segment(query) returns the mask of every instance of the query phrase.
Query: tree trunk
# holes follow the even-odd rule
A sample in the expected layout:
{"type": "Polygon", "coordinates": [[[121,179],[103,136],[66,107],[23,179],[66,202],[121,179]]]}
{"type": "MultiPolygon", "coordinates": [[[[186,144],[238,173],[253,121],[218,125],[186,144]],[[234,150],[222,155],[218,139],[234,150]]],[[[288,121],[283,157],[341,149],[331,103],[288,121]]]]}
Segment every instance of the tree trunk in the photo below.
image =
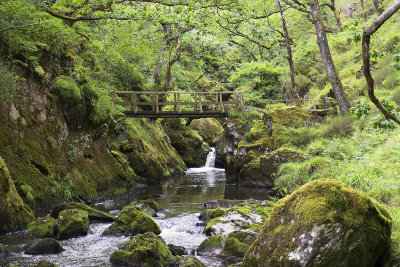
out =
{"type": "Polygon", "coordinates": [[[165,82],[164,87],[164,91],[168,91],[170,90],[171,76],[171,70],[174,63],[178,61],[180,57],[180,53],[181,43],[179,36],[176,36],[175,39],[177,44],[174,55],[169,61],[167,66],[165,82]]]}
{"type": "Polygon", "coordinates": [[[327,74],[328,79],[332,87],[341,113],[346,114],[350,107],[350,105],[345,95],[342,83],[339,76],[335,66],[331,55],[326,33],[325,27],[323,23],[322,18],[320,7],[318,0],[310,0],[310,10],[316,30],[317,38],[317,43],[319,47],[321,55],[322,60],[324,64],[327,74]]]}
{"type": "Polygon", "coordinates": [[[330,6],[333,13],[334,13],[335,19],[336,19],[339,31],[342,32],[343,30],[340,16],[336,8],[335,4],[335,0],[331,0],[331,6],[330,6]]]}
{"type": "Polygon", "coordinates": [[[169,44],[169,40],[168,33],[169,29],[168,25],[164,24],[162,24],[164,31],[165,36],[164,37],[165,45],[160,49],[160,53],[156,60],[156,68],[154,74],[154,83],[157,89],[161,87],[161,74],[163,67],[164,59],[164,55],[163,55],[169,44]]]}
{"type": "Polygon", "coordinates": [[[374,92],[374,81],[370,69],[370,38],[384,23],[388,19],[400,9],[400,0],[398,0],[390,7],[377,18],[367,27],[364,28],[363,33],[362,45],[363,61],[363,68],[364,74],[367,84],[368,91],[368,95],[370,99],[381,112],[387,120],[391,119],[400,125],[400,120],[396,116],[392,114],[386,109],[375,95],[374,92]]]}
{"type": "Polygon", "coordinates": [[[295,80],[294,63],[293,65],[292,51],[290,43],[289,34],[287,29],[286,22],[284,15],[284,12],[280,0],[277,0],[280,11],[282,25],[284,33],[287,52],[287,59],[289,64],[291,80],[291,90],[290,94],[287,94],[287,91],[285,95],[291,95],[294,99],[299,99],[299,95],[297,91],[295,80]]]}

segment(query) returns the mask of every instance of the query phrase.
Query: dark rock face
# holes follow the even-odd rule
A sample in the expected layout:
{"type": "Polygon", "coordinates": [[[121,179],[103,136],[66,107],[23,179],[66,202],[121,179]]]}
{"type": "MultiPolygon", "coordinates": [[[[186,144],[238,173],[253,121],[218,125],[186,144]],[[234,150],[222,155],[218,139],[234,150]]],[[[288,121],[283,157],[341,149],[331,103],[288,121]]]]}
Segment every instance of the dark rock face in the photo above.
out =
{"type": "Polygon", "coordinates": [[[174,256],[181,256],[186,254],[186,250],[185,248],[181,246],[177,246],[172,244],[168,244],[168,247],[174,256]]]}
{"type": "Polygon", "coordinates": [[[39,239],[32,241],[26,245],[25,249],[25,253],[27,254],[34,255],[53,254],[57,254],[63,251],[64,250],[58,241],[54,239],[50,238],[45,238],[47,239],[39,239]]]}
{"type": "Polygon", "coordinates": [[[53,208],[52,212],[51,213],[51,217],[55,218],[57,219],[60,212],[67,209],[77,209],[86,211],[88,213],[88,217],[91,223],[92,222],[113,222],[115,221],[115,217],[107,213],[88,206],[84,204],[75,202],[67,202],[69,203],[64,203],[60,204],[53,208]]]}
{"type": "Polygon", "coordinates": [[[247,252],[242,266],[375,266],[378,261],[390,244],[392,220],[388,212],[376,201],[338,181],[326,179],[322,179],[306,184],[292,194],[278,201],[274,207],[269,218],[263,227],[256,240],[247,252]]]}
{"type": "Polygon", "coordinates": [[[151,217],[146,214],[139,208],[135,206],[128,206],[123,209],[117,219],[109,228],[104,231],[103,235],[118,235],[116,236],[125,235],[130,235],[143,234],[147,232],[152,232],[158,235],[161,233],[160,227],[158,225],[151,217]]]}
{"type": "Polygon", "coordinates": [[[111,263],[124,266],[156,266],[154,267],[163,266],[168,266],[175,258],[165,243],[163,242],[153,233],[148,232],[144,234],[140,234],[133,236],[122,245],[120,249],[116,250],[111,254],[110,259],[111,263]]]}
{"type": "Polygon", "coordinates": [[[78,236],[87,235],[88,231],[89,225],[88,213],[84,210],[72,209],[67,209],[60,212],[58,216],[58,239],[66,239],[78,236]]]}

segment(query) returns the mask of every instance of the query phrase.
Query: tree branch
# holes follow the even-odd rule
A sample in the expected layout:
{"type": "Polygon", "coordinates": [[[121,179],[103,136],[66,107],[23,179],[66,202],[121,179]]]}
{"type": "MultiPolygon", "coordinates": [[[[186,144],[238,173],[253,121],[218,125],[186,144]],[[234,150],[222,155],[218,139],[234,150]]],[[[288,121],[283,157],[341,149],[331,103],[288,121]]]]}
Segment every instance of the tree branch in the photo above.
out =
{"type": "Polygon", "coordinates": [[[370,99],[380,111],[386,119],[391,120],[395,122],[400,125],[400,119],[388,111],[382,104],[379,99],[375,96],[374,89],[374,80],[371,74],[370,65],[370,38],[385,22],[387,20],[400,9],[400,0],[397,0],[393,5],[389,7],[386,11],[379,16],[368,26],[364,28],[363,33],[362,45],[363,61],[363,66],[364,74],[367,84],[368,91],[368,95],[370,99]]]}
{"type": "Polygon", "coordinates": [[[11,26],[6,28],[0,29],[0,33],[4,32],[8,30],[23,28],[28,27],[44,24],[46,22],[43,22],[39,23],[35,23],[29,24],[18,26],[11,26]]]}
{"type": "Polygon", "coordinates": [[[305,8],[300,6],[298,1],[293,1],[297,3],[298,4],[293,3],[288,0],[283,0],[286,4],[295,9],[299,11],[307,13],[311,13],[311,10],[305,8]]]}

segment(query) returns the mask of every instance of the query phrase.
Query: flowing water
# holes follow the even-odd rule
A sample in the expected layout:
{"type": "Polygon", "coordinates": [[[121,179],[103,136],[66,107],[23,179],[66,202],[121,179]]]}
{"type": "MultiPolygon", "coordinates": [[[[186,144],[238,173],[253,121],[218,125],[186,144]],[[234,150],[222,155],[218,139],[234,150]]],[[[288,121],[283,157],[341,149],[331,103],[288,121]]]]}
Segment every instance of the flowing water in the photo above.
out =
{"type": "MultiPolygon", "coordinates": [[[[120,209],[134,200],[154,198],[164,210],[155,218],[162,231],[160,235],[166,243],[184,247],[188,254],[196,255],[196,249],[206,237],[203,233],[204,226],[198,226],[201,222],[197,217],[204,209],[204,202],[222,199],[257,199],[264,200],[269,196],[270,192],[264,189],[258,189],[240,188],[234,185],[226,185],[225,173],[223,169],[214,168],[215,157],[216,157],[214,148],[208,156],[205,167],[188,169],[185,175],[165,180],[161,186],[149,186],[141,188],[134,194],[106,200],[96,203],[95,207],[117,215],[120,209]]],[[[95,223],[90,225],[90,230],[87,236],[60,241],[65,251],[57,255],[30,256],[23,253],[23,247],[26,242],[25,233],[21,232],[0,236],[0,243],[4,245],[12,252],[11,256],[0,261],[0,266],[7,266],[11,263],[20,266],[33,266],[38,260],[48,260],[60,266],[111,266],[109,259],[110,254],[122,243],[128,238],[101,236],[102,233],[111,223],[95,223]]],[[[208,266],[221,266],[221,260],[216,257],[198,257],[208,266]]],[[[48,210],[40,215],[45,216],[48,210]]]]}

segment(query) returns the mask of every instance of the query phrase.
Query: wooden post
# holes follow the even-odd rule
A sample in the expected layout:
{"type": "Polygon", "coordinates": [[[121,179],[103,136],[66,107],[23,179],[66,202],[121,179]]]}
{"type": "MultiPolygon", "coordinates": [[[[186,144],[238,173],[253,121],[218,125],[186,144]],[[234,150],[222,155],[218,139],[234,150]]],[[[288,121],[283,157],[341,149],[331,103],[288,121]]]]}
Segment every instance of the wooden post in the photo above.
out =
{"type": "Polygon", "coordinates": [[[314,106],[313,104],[315,110],[316,108],[316,99],[314,99],[314,106]]]}
{"type": "Polygon", "coordinates": [[[202,95],[202,93],[200,93],[199,96],[199,112],[202,113],[203,113],[202,100],[201,101],[202,95]]]}
{"type": "Polygon", "coordinates": [[[215,111],[218,111],[219,101],[218,102],[219,97],[218,93],[215,93],[215,111]]]}
{"type": "Polygon", "coordinates": [[[153,93],[152,101],[153,102],[148,104],[151,105],[153,113],[155,110],[155,106],[151,104],[155,102],[155,96],[153,93]]]}
{"type": "Polygon", "coordinates": [[[137,112],[137,95],[135,92],[133,95],[133,111],[135,115],[137,112]]]}
{"type": "Polygon", "coordinates": [[[197,109],[198,103],[197,104],[198,101],[197,96],[198,98],[197,93],[195,93],[195,104],[194,111],[197,112],[198,107],[197,109]]]}
{"type": "Polygon", "coordinates": [[[220,112],[223,113],[224,112],[224,108],[223,99],[222,93],[220,93],[220,112]]]}
{"type": "Polygon", "coordinates": [[[178,113],[181,113],[181,106],[180,97],[180,93],[178,93],[178,113]]]}
{"type": "Polygon", "coordinates": [[[177,100],[176,95],[174,92],[174,112],[178,111],[177,110],[176,108],[177,100]]]}
{"type": "Polygon", "coordinates": [[[156,114],[160,113],[159,112],[158,96],[158,95],[159,94],[155,94],[155,102],[156,114]]]}

